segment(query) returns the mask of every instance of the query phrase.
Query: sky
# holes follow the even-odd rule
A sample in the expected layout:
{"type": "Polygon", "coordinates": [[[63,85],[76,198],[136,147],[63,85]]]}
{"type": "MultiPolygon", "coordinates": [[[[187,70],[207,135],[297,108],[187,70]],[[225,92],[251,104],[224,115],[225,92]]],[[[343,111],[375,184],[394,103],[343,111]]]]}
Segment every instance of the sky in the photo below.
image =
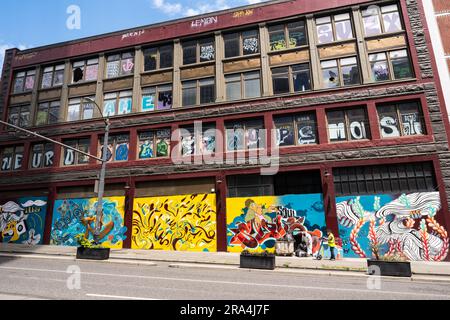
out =
{"type": "Polygon", "coordinates": [[[3,66],[4,53],[6,49],[17,47],[21,50],[100,34],[181,18],[185,17],[262,2],[266,0],[19,0],[0,0],[0,73],[3,66]],[[79,29],[74,18],[75,12],[74,8],[79,8],[79,29]]]}

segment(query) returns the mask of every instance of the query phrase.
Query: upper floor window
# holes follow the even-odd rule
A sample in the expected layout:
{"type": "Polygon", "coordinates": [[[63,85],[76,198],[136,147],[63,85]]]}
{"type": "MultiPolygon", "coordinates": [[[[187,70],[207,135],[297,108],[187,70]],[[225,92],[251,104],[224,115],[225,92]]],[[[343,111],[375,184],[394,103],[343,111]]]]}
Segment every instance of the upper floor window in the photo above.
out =
{"type": "Polygon", "coordinates": [[[97,80],[98,76],[99,64],[99,60],[100,59],[96,58],[95,59],[91,59],[82,61],[74,62],[72,66],[73,68],[73,77],[72,81],[73,83],[77,83],[87,81],[93,81],[97,80]]]}
{"type": "MultiPolygon", "coordinates": [[[[85,155],[68,148],[64,148],[64,154],[63,165],[65,166],[84,165],[89,163],[89,157],[85,155]]],[[[63,143],[71,147],[89,154],[90,148],[90,138],[83,138],[81,139],[77,139],[65,140],[63,143]]]]}
{"type": "Polygon", "coordinates": [[[170,110],[172,107],[172,101],[173,93],[171,84],[167,85],[162,85],[151,87],[143,88],[142,93],[142,100],[141,111],[146,112],[158,110],[170,110]]]}
{"type": "Polygon", "coordinates": [[[330,142],[337,142],[370,139],[370,133],[368,120],[365,108],[352,108],[354,109],[342,110],[333,110],[327,112],[328,130],[329,138],[330,142]]]}
{"type": "Polygon", "coordinates": [[[316,23],[318,42],[320,44],[328,43],[336,41],[348,40],[353,38],[353,34],[351,18],[349,13],[345,13],[341,14],[318,18],[316,19],[316,23]]]}
{"type": "Polygon", "coordinates": [[[41,88],[44,89],[50,88],[63,85],[64,79],[64,74],[65,66],[66,65],[63,64],[59,65],[47,67],[46,67],[43,72],[42,79],[41,88]]]}
{"type": "Polygon", "coordinates": [[[341,86],[345,86],[349,85],[360,84],[360,74],[358,66],[356,57],[349,58],[345,58],[334,60],[330,60],[321,62],[322,72],[322,77],[324,88],[333,88],[341,86]]]}
{"type": "Polygon", "coordinates": [[[112,78],[132,74],[134,71],[134,52],[129,52],[125,53],[113,55],[107,57],[106,78],[112,78]]]}
{"type": "Polygon", "coordinates": [[[369,55],[369,59],[371,67],[372,75],[372,79],[377,82],[382,81],[400,79],[409,78],[413,77],[412,69],[409,57],[406,49],[394,51],[378,53],[369,55]]]}
{"type": "MultiPolygon", "coordinates": [[[[108,143],[106,158],[108,162],[115,162],[128,161],[129,153],[129,134],[122,134],[120,135],[113,135],[109,136],[108,143]]],[[[104,137],[100,138],[99,150],[100,158],[103,159],[103,145],[104,137]]]]}
{"type": "Polygon", "coordinates": [[[143,52],[144,56],[144,71],[150,71],[167,68],[171,68],[173,65],[173,45],[169,45],[165,46],[161,46],[161,47],[145,49],[143,52]]]}
{"type": "Polygon", "coordinates": [[[22,168],[22,162],[24,155],[24,146],[8,146],[0,149],[1,169],[1,171],[13,171],[18,170],[22,168]]]}
{"type": "MultiPolygon", "coordinates": [[[[67,121],[71,121],[86,120],[94,118],[94,108],[95,108],[94,104],[86,99],[82,98],[75,98],[69,100],[68,110],[67,117],[67,121]]],[[[88,98],[94,100],[96,97],[90,97],[88,98]]]]}
{"type": "Polygon", "coordinates": [[[16,73],[14,81],[14,86],[13,93],[20,93],[24,92],[31,91],[34,89],[36,70],[30,70],[28,71],[20,72],[16,73]]]}
{"type": "Polygon", "coordinates": [[[423,116],[419,103],[415,102],[408,102],[406,103],[401,103],[378,106],[377,108],[380,124],[381,136],[384,138],[406,136],[421,135],[426,134],[423,116]]]}
{"type": "Polygon", "coordinates": [[[169,157],[170,152],[171,129],[158,129],[139,133],[139,145],[138,156],[139,160],[152,159],[154,158],[169,157]]]}
{"type": "Polygon", "coordinates": [[[260,53],[259,42],[259,34],[258,30],[251,30],[229,34],[224,35],[225,54],[225,58],[229,58],[239,56],[254,54],[260,53]]]}
{"type": "Polygon", "coordinates": [[[104,95],[103,116],[107,117],[111,116],[128,114],[132,112],[132,91],[123,91],[121,92],[109,93],[104,95]]]}
{"type": "Polygon", "coordinates": [[[265,148],[265,132],[260,130],[264,130],[264,124],[262,119],[256,119],[252,120],[237,121],[229,122],[225,124],[226,130],[227,151],[232,151],[265,148]]]}
{"type": "Polygon", "coordinates": [[[204,39],[185,42],[182,44],[183,48],[183,65],[185,65],[203,62],[214,61],[215,59],[215,42],[213,37],[204,39]]]}
{"type": "Polygon", "coordinates": [[[238,100],[243,99],[261,97],[261,90],[260,71],[250,72],[239,74],[225,75],[226,87],[226,96],[228,101],[238,100]]]}
{"type": "Polygon", "coordinates": [[[54,162],[54,143],[39,143],[32,145],[30,160],[30,168],[34,169],[43,168],[47,168],[53,166],[54,162]]]}
{"type": "Polygon", "coordinates": [[[211,103],[215,101],[215,83],[214,78],[203,79],[190,81],[186,81],[182,83],[182,106],[191,106],[203,104],[211,103]]]}
{"type": "Polygon", "coordinates": [[[30,112],[31,106],[29,105],[24,105],[20,106],[12,106],[9,108],[8,121],[10,123],[16,126],[21,127],[26,127],[30,126],[30,112]]]}
{"type": "Polygon", "coordinates": [[[57,123],[59,119],[60,105],[60,101],[56,101],[52,102],[48,102],[40,103],[37,111],[35,125],[38,126],[44,125],[53,124],[57,123]]]}
{"type": "Polygon", "coordinates": [[[203,154],[210,154],[215,152],[216,144],[215,125],[211,124],[202,125],[202,130],[196,130],[194,126],[192,126],[181,128],[181,154],[185,156],[203,154]]]}
{"type": "Polygon", "coordinates": [[[318,144],[317,122],[315,112],[306,112],[308,113],[303,113],[293,116],[281,116],[274,119],[277,135],[277,145],[281,147],[286,146],[301,145],[318,144]]]}
{"type": "Polygon", "coordinates": [[[302,46],[307,44],[307,40],[305,22],[303,21],[298,21],[298,22],[276,25],[268,27],[270,42],[270,50],[274,51],[297,47],[302,46]]]}
{"type": "Polygon", "coordinates": [[[286,93],[301,92],[306,91],[311,89],[311,79],[309,63],[275,68],[272,69],[272,74],[273,88],[274,94],[281,94],[286,93]]]}
{"type": "Polygon", "coordinates": [[[377,35],[383,33],[397,32],[403,30],[400,15],[397,4],[383,6],[382,7],[376,6],[371,6],[367,9],[362,11],[363,20],[365,33],[366,36],[370,36],[377,35]]]}

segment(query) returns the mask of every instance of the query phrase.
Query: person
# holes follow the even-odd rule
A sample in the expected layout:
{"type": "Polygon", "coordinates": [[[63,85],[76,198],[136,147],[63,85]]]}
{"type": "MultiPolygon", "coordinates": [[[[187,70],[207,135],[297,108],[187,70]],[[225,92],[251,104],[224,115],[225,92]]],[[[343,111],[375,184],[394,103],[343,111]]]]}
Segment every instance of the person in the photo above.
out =
{"type": "Polygon", "coordinates": [[[331,230],[328,229],[327,231],[328,239],[328,245],[330,249],[330,256],[331,254],[330,260],[333,261],[335,260],[335,246],[336,248],[335,238],[331,230]]]}

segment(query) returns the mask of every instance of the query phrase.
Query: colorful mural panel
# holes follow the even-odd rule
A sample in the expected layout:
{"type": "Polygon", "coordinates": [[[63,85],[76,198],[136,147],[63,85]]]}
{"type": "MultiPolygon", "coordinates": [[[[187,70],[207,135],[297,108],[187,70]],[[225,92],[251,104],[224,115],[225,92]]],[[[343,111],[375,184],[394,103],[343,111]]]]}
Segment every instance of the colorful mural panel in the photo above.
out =
{"type": "MultiPolygon", "coordinates": [[[[52,224],[51,238],[50,245],[75,246],[79,245],[75,237],[80,234],[85,234],[85,237],[92,240],[95,227],[96,215],[97,199],[93,198],[88,199],[68,199],[55,201],[52,224]]],[[[122,248],[127,229],[124,225],[124,213],[125,207],[124,205],[125,197],[110,197],[103,199],[103,216],[101,220],[101,232],[100,237],[102,246],[110,248],[118,249],[122,248]]]]}
{"type": "Polygon", "coordinates": [[[358,257],[362,258],[371,257],[372,253],[372,246],[380,247],[380,255],[386,255],[399,254],[409,260],[416,261],[442,261],[448,256],[449,242],[447,232],[436,220],[436,216],[441,208],[439,192],[426,192],[396,195],[349,196],[337,198],[337,214],[339,222],[339,232],[343,242],[344,256],[349,257],[358,257]]]}
{"type": "Polygon", "coordinates": [[[47,213],[47,197],[25,197],[12,201],[10,201],[0,204],[0,229],[4,243],[12,243],[34,245],[38,245],[43,243],[46,213],[47,213]]]}
{"type": "Polygon", "coordinates": [[[194,194],[192,195],[170,196],[147,198],[136,198],[134,204],[132,242],[132,249],[138,249],[164,250],[179,251],[198,251],[213,252],[217,251],[216,208],[216,198],[215,194],[194,194]]]}
{"type": "Polygon", "coordinates": [[[227,198],[227,230],[228,252],[241,252],[245,250],[260,252],[265,251],[274,252],[276,240],[283,238],[288,234],[295,235],[300,232],[306,231],[310,234],[313,242],[313,254],[319,250],[320,246],[320,239],[326,232],[326,226],[323,199],[322,194],[307,194],[303,195],[294,195],[259,197],[233,198],[227,198]]]}

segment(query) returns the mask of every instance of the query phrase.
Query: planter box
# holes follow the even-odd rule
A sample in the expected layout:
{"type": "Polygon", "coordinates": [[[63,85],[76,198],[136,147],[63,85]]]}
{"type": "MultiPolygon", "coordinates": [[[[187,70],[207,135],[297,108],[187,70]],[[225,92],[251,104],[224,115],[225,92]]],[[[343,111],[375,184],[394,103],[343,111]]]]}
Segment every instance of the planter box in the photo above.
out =
{"type": "Polygon", "coordinates": [[[241,254],[240,257],[240,268],[259,269],[274,270],[275,268],[275,255],[255,255],[241,254]]]}
{"type": "Polygon", "coordinates": [[[78,259],[97,260],[108,260],[110,255],[110,249],[108,248],[92,248],[78,247],[77,250],[77,254],[76,258],[78,259]]]}
{"type": "Polygon", "coordinates": [[[369,275],[389,276],[402,277],[411,277],[412,275],[411,269],[410,262],[395,262],[375,260],[367,260],[368,266],[368,271],[369,275]]]}

